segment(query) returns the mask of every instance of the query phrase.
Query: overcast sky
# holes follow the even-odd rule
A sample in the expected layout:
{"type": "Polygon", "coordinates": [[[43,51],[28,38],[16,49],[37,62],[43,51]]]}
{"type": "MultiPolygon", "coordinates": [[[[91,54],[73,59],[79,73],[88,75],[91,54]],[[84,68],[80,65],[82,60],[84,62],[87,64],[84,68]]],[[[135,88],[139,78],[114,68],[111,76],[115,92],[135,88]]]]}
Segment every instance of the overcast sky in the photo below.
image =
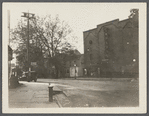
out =
{"type": "Polygon", "coordinates": [[[122,4],[114,3],[70,3],[25,3],[16,3],[14,4],[10,4],[9,3],[8,8],[10,11],[10,24],[11,28],[14,28],[17,24],[17,23],[21,18],[22,12],[29,12],[39,16],[44,16],[48,14],[51,14],[53,18],[54,17],[58,14],[60,19],[66,21],[70,26],[73,30],[73,34],[78,37],[78,43],[75,45],[80,52],[83,53],[83,31],[85,31],[96,27],[96,25],[113,20],[118,18],[121,20],[128,18],[128,17],[130,13],[130,9],[135,8],[139,8],[140,5],[138,4],[131,3],[127,4],[121,3],[122,4]]]}
{"type": "Polygon", "coordinates": [[[9,10],[10,10],[10,25],[11,29],[15,27],[20,19],[21,19],[22,12],[28,12],[36,14],[34,15],[43,16],[41,17],[51,14],[52,17],[55,17],[58,13],[60,20],[63,20],[67,22],[73,30],[73,33],[78,39],[77,43],[75,45],[80,52],[83,53],[84,53],[83,37],[83,31],[86,31],[93,28],[96,28],[97,25],[116,19],[122,20],[127,19],[130,14],[130,9],[136,8],[140,9],[141,5],[140,3],[16,3],[12,4],[12,3],[4,4],[8,7],[4,7],[9,10]]]}

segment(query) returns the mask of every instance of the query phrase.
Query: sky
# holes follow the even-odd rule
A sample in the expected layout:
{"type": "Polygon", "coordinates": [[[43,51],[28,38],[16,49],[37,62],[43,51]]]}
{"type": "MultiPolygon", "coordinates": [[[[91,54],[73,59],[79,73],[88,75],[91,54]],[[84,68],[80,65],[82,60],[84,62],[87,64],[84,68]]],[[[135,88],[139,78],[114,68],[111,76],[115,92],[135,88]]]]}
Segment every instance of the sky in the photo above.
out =
{"type": "Polygon", "coordinates": [[[59,15],[60,20],[63,20],[68,23],[71,28],[72,28],[73,32],[72,34],[76,36],[78,38],[76,42],[72,41],[71,41],[74,46],[75,44],[76,48],[81,52],[79,53],[84,53],[84,47],[83,42],[84,44],[83,35],[83,31],[86,31],[91,29],[96,28],[97,25],[113,20],[117,19],[122,20],[127,19],[130,14],[130,9],[137,8],[139,9],[140,7],[140,3],[6,3],[5,6],[7,10],[10,10],[10,28],[12,29],[16,26],[17,26],[18,21],[22,19],[21,18],[22,12],[28,12],[33,13],[38,16],[43,17],[50,14],[53,18],[54,17],[57,15],[59,15]]]}

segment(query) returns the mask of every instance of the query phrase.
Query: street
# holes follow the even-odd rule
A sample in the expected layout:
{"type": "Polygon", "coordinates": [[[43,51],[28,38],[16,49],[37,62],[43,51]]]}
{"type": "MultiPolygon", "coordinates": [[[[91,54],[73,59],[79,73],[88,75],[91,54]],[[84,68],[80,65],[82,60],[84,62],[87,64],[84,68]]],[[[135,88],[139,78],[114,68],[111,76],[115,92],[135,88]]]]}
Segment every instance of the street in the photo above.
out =
{"type": "Polygon", "coordinates": [[[135,107],[139,106],[139,97],[138,80],[131,79],[127,80],[116,80],[118,79],[112,80],[108,80],[106,79],[101,81],[99,80],[92,80],[66,79],[38,79],[37,82],[28,82],[22,81],[20,82],[20,86],[15,89],[10,89],[9,92],[9,106],[15,108],[35,108],[40,107],[38,108],[49,107],[135,107]],[[48,88],[49,84],[54,87],[53,88],[53,102],[49,102],[49,97],[48,88]]]}
{"type": "Polygon", "coordinates": [[[38,82],[47,83],[51,83],[51,85],[56,86],[62,91],[67,98],[62,95],[59,95],[59,100],[61,103],[62,107],[130,107],[139,106],[139,97],[138,84],[138,80],[118,80],[120,81],[114,80],[100,81],[96,80],[90,81],[92,80],[87,80],[63,79],[38,79],[37,83],[38,82]]]}

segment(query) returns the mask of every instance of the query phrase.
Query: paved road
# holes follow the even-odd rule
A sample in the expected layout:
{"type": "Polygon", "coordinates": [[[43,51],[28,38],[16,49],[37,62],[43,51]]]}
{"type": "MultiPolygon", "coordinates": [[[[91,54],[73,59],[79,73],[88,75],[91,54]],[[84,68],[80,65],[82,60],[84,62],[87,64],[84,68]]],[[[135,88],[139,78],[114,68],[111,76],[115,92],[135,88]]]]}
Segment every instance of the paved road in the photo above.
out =
{"type": "Polygon", "coordinates": [[[138,86],[139,88],[138,81],[138,80],[129,81],[125,80],[118,81],[114,80],[103,81],[93,80],[95,81],[87,80],[83,80],[57,79],[38,79],[37,82],[44,83],[50,83],[54,85],[52,86],[56,86],[61,90],[62,90],[67,97],[67,99],[64,95],[60,94],[59,97],[58,96],[60,102],[63,107],[130,107],[135,107],[139,105],[139,93],[138,86]]]}

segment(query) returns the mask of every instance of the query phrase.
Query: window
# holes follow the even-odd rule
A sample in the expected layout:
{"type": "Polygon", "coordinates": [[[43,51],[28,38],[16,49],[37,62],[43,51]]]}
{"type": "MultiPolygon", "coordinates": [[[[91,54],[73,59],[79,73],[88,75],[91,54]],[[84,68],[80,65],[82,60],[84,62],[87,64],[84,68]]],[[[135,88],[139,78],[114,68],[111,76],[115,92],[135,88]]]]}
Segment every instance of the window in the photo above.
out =
{"type": "Polygon", "coordinates": [[[105,54],[105,58],[108,59],[108,54],[105,54]]]}
{"type": "Polygon", "coordinates": [[[89,42],[90,46],[92,44],[92,40],[90,40],[89,42]]]}
{"type": "Polygon", "coordinates": [[[92,54],[90,54],[90,60],[92,60],[92,54]]]}
{"type": "Polygon", "coordinates": [[[67,73],[69,73],[69,69],[67,69],[67,73]]]}
{"type": "Polygon", "coordinates": [[[90,50],[88,47],[87,51],[89,52],[90,50]]]}
{"type": "Polygon", "coordinates": [[[108,45],[108,43],[109,42],[105,41],[105,44],[108,45]]]}

